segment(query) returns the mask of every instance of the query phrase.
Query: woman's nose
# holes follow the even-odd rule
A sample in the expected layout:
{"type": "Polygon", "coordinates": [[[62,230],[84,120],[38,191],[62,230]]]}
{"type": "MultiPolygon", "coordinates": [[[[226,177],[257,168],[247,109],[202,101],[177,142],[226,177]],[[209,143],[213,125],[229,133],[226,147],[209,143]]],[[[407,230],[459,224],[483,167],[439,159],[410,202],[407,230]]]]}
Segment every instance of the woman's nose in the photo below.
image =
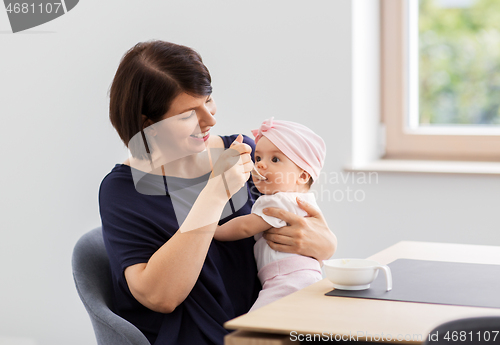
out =
{"type": "Polygon", "coordinates": [[[216,120],[214,116],[211,112],[206,109],[199,113],[198,114],[198,121],[201,129],[202,128],[208,127],[212,127],[216,124],[216,120]]]}

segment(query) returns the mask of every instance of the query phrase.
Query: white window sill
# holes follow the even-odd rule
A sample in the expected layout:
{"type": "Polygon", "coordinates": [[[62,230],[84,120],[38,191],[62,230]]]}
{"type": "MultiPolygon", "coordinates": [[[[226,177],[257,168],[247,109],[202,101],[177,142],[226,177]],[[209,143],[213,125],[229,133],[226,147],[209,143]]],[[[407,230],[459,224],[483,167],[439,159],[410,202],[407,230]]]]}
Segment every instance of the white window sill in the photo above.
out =
{"type": "Polygon", "coordinates": [[[344,171],[354,171],[371,172],[369,171],[382,172],[411,173],[451,174],[476,175],[500,175],[500,162],[473,162],[451,161],[436,161],[382,159],[358,166],[354,166],[351,164],[344,167],[344,171]]]}

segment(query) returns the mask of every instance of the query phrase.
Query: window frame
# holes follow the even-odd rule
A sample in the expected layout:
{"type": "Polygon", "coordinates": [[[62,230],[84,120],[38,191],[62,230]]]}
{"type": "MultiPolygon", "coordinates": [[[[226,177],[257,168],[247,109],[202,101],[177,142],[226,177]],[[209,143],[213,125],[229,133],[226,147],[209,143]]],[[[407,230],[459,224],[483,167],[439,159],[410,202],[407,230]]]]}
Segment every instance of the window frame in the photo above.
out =
{"type": "Polygon", "coordinates": [[[409,39],[408,12],[409,1],[419,1],[417,0],[380,0],[381,30],[381,120],[385,125],[385,152],[384,159],[416,159],[439,160],[480,161],[500,161],[500,134],[497,129],[493,128],[483,130],[479,128],[460,128],[448,127],[411,129],[408,123],[408,114],[411,104],[408,66],[409,56],[409,39]]]}

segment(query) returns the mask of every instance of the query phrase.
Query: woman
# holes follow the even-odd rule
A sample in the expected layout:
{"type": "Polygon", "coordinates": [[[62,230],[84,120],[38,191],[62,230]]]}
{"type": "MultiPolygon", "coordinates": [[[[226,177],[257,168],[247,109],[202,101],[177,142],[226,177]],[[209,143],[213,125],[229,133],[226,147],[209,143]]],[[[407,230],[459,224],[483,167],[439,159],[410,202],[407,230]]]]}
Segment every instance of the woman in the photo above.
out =
{"type": "MultiPolygon", "coordinates": [[[[210,130],[215,124],[216,105],[211,97],[211,78],[199,55],[190,48],[162,41],[153,41],[138,44],[126,53],[119,66],[110,90],[110,120],[132,155],[125,163],[119,164],[106,176],[101,185],[99,199],[104,239],[110,260],[114,290],[114,301],[116,312],[137,326],[152,344],[221,344],[227,331],[222,326],[225,321],[247,312],[255,300],[260,289],[253,253],[253,237],[228,243],[212,240],[216,227],[235,217],[250,213],[252,204],[259,195],[249,177],[255,145],[251,139],[241,136],[210,136],[210,130]]],[[[272,249],[310,256],[320,261],[334,254],[337,239],[329,230],[322,215],[307,204],[301,204],[311,217],[303,218],[279,209],[270,209],[268,215],[284,219],[290,226],[268,230],[265,236],[272,249]]]]}

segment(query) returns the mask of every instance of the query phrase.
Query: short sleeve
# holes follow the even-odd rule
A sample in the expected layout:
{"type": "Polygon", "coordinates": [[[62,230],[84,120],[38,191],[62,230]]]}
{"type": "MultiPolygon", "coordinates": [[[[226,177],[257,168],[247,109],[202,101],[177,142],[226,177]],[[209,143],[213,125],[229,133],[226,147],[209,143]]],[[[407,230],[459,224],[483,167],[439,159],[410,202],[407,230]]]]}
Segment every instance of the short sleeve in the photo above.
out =
{"type": "Polygon", "coordinates": [[[264,208],[271,207],[279,208],[296,214],[300,216],[307,216],[307,212],[299,207],[295,199],[299,197],[310,203],[314,207],[318,209],[315,198],[313,193],[278,192],[278,193],[271,195],[263,195],[259,197],[252,207],[252,213],[253,213],[263,218],[267,223],[276,228],[287,226],[286,222],[278,218],[265,215],[262,211],[264,208]]]}
{"type": "Polygon", "coordinates": [[[177,223],[174,217],[168,217],[168,210],[173,208],[165,203],[170,199],[163,196],[147,196],[136,191],[132,181],[118,172],[112,172],[102,182],[99,195],[99,201],[104,240],[112,265],[119,266],[122,272],[126,267],[136,264],[149,262],[150,257],[177,231],[177,223]],[[158,214],[158,204],[159,200],[165,206],[161,211],[165,214],[164,221],[172,224],[160,224],[158,214]]]}
{"type": "Polygon", "coordinates": [[[276,228],[280,228],[286,226],[286,222],[278,218],[265,215],[263,212],[263,209],[269,207],[274,207],[278,208],[285,209],[283,201],[277,198],[272,195],[263,195],[255,202],[252,208],[252,213],[259,216],[270,225],[276,228]]]}

